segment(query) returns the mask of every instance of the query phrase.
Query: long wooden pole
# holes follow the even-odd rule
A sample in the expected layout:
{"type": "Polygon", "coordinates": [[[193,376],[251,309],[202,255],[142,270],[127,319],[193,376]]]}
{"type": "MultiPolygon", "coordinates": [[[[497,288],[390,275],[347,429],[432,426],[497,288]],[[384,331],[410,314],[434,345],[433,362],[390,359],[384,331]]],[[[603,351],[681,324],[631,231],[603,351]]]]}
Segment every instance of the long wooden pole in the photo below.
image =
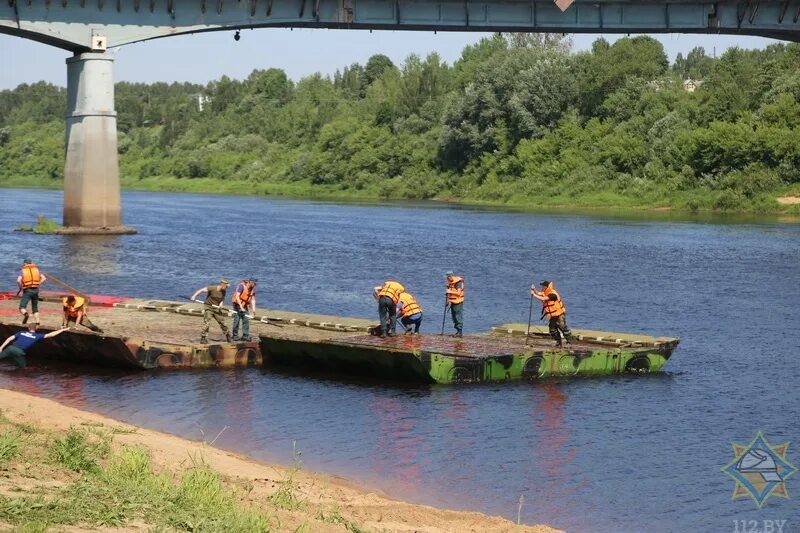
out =
{"type": "Polygon", "coordinates": [[[85,299],[87,303],[90,301],[90,297],[82,292],[67,284],[55,276],[49,273],[44,274],[48,280],[52,281],[58,285],[75,294],[85,299]]]}

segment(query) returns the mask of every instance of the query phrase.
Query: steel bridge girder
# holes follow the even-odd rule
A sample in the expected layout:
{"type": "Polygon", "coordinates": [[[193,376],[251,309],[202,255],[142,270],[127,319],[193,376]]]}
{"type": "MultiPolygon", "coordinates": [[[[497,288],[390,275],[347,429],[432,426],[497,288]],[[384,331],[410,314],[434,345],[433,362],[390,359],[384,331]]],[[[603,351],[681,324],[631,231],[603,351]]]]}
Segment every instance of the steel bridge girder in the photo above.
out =
{"type": "Polygon", "coordinates": [[[116,0],[59,0],[5,0],[0,8],[0,32],[28,38],[77,52],[97,49],[93,36],[104,36],[103,46],[111,47],[173,35],[200,32],[266,27],[463,31],[534,31],[576,33],[715,33],[748,34],[800,41],[800,0],[760,2],[690,2],[679,0],[660,2],[653,0],[625,1],[576,1],[563,12],[551,1],[515,0],[230,0],[116,0]]]}

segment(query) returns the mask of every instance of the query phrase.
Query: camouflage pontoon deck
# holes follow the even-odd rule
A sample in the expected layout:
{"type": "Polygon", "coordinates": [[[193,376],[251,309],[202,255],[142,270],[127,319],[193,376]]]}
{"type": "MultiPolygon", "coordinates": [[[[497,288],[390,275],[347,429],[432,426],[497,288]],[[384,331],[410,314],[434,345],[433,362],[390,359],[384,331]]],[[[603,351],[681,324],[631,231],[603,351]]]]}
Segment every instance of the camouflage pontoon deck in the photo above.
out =
{"type": "MultiPolygon", "coordinates": [[[[176,367],[246,366],[250,365],[289,366],[310,372],[331,371],[348,375],[362,375],[422,383],[446,383],[476,381],[496,381],[554,376],[597,375],[630,372],[657,372],[663,367],[678,343],[678,339],[573,329],[576,339],[568,349],[555,349],[545,327],[534,326],[526,339],[526,324],[508,324],[494,328],[491,332],[458,338],[433,334],[409,335],[381,338],[368,334],[375,321],[291,312],[260,310],[250,326],[261,341],[232,343],[212,339],[211,345],[198,344],[203,306],[195,303],[102,297],[92,297],[91,320],[106,331],[106,336],[82,330],[63,334],[40,344],[32,350],[31,356],[46,355],[100,364],[143,368],[176,367]]],[[[15,311],[18,301],[12,295],[0,296],[0,335],[5,336],[22,329],[15,311]]],[[[43,332],[60,325],[60,304],[53,294],[41,304],[43,332]]]]}

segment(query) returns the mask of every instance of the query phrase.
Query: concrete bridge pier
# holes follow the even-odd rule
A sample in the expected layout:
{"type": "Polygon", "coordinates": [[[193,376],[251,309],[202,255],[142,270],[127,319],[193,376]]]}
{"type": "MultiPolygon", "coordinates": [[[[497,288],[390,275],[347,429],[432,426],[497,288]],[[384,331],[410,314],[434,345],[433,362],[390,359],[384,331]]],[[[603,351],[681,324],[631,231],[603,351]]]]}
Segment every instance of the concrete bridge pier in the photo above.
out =
{"type": "Polygon", "coordinates": [[[66,129],[66,152],[64,186],[63,233],[135,233],[135,229],[122,226],[117,144],[116,115],[114,104],[113,58],[111,54],[103,52],[90,52],[76,55],[66,60],[68,71],[66,129]]]}

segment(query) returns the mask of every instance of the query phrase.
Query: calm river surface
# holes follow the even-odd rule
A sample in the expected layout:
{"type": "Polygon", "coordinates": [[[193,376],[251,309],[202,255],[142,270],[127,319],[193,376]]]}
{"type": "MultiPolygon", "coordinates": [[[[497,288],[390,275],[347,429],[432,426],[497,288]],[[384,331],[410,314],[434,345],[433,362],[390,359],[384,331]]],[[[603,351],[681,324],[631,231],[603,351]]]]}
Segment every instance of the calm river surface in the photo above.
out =
{"type": "Polygon", "coordinates": [[[61,220],[61,192],[0,189],[0,280],[10,290],[24,256],[86,292],[173,299],[221,277],[258,276],[260,307],[354,316],[374,316],[373,285],[395,276],[416,294],[427,312],[422,331],[439,330],[444,271],[453,269],[467,277],[466,331],[482,331],[502,321],[527,321],[529,284],[554,279],[568,306],[570,326],[678,336],[683,339],[662,375],[469,386],[398,387],[379,383],[303,377],[257,369],[118,373],[97,369],[75,369],[37,364],[27,374],[0,373],[0,386],[33,393],[133,423],[195,439],[210,440],[226,427],[215,444],[267,461],[291,464],[293,439],[302,453],[303,468],[345,476],[401,499],[516,518],[519,498],[523,495],[522,520],[531,523],[547,523],[571,531],[734,531],[734,520],[788,520],[783,531],[800,531],[800,473],[787,481],[790,499],[771,497],[759,512],[751,499],[731,500],[734,482],[719,469],[733,459],[732,442],[749,444],[760,429],[771,444],[791,442],[787,458],[800,468],[800,225],[771,223],[719,224],[493,212],[461,208],[402,205],[346,205],[270,199],[147,193],[124,193],[125,222],[138,228],[140,235],[117,237],[35,236],[10,231],[42,214],[61,220]]]}

